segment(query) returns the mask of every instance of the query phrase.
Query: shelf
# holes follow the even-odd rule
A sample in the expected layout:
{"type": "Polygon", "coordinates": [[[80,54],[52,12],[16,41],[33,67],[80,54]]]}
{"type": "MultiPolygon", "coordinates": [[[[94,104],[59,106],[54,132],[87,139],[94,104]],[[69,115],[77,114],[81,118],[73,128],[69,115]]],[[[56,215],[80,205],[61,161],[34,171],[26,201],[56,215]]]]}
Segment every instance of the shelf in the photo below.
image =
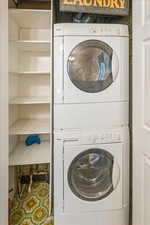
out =
{"type": "Polygon", "coordinates": [[[11,41],[9,42],[16,46],[19,50],[24,51],[36,51],[36,52],[40,51],[45,52],[45,51],[50,52],[50,48],[51,44],[50,46],[51,42],[50,41],[34,40],[19,40],[15,41],[11,41]]]}
{"type": "Polygon", "coordinates": [[[16,121],[10,128],[10,135],[23,135],[28,134],[26,135],[31,134],[43,134],[50,133],[50,120],[48,119],[23,119],[16,121]]]}
{"type": "Polygon", "coordinates": [[[16,97],[10,100],[10,104],[46,104],[50,103],[50,97],[48,96],[35,96],[31,97],[16,97]]]}
{"type": "Polygon", "coordinates": [[[11,166],[19,165],[30,164],[48,163],[50,162],[50,142],[46,141],[44,141],[40,143],[42,144],[34,144],[30,146],[25,146],[25,144],[23,143],[19,143],[16,147],[11,153],[10,156],[10,160],[9,162],[11,166]]]}
{"type": "Polygon", "coordinates": [[[23,9],[10,9],[9,12],[9,14],[16,22],[21,28],[32,29],[49,29],[49,28],[51,25],[51,10],[41,10],[23,9]]]}
{"type": "Polygon", "coordinates": [[[18,44],[18,47],[22,46],[21,47],[25,45],[31,44],[35,45],[34,44],[36,45],[37,44],[44,44],[42,45],[47,44],[51,44],[51,41],[47,40],[10,40],[10,42],[18,44]]]}
{"type": "Polygon", "coordinates": [[[18,72],[8,72],[11,73],[13,75],[50,75],[51,72],[49,71],[20,71],[18,72]]]}

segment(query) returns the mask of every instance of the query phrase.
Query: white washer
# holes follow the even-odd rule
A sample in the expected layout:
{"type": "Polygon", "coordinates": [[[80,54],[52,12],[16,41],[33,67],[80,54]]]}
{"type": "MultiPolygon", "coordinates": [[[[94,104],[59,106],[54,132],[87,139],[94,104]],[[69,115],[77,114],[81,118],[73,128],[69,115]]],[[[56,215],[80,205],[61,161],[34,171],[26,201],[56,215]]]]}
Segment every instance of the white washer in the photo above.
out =
{"type": "Polygon", "coordinates": [[[77,131],[67,132],[61,132],[55,135],[54,164],[54,196],[55,200],[54,205],[54,209],[55,225],[77,225],[92,225],[128,225],[129,187],[129,143],[128,128],[124,128],[120,129],[117,129],[93,131],[86,133],[77,131]]]}
{"type": "Polygon", "coordinates": [[[54,66],[55,76],[54,74],[55,84],[55,103],[83,103],[128,101],[128,91],[129,61],[128,57],[129,53],[128,44],[128,25],[108,24],[55,24],[55,46],[54,50],[55,54],[54,66]]]}
{"type": "Polygon", "coordinates": [[[98,117],[100,123],[104,121],[104,117],[100,116],[108,112],[115,116],[110,119],[107,117],[108,126],[120,126],[128,124],[129,75],[129,68],[128,57],[129,53],[128,46],[128,26],[124,25],[110,24],[55,24],[54,53],[54,101],[55,105],[54,109],[55,113],[55,118],[54,129],[69,128],[90,128],[91,125],[87,125],[87,118],[85,113],[90,112],[91,123],[93,128],[101,126],[96,122],[98,117]],[[68,121],[68,115],[72,114],[72,120],[68,121]]]}

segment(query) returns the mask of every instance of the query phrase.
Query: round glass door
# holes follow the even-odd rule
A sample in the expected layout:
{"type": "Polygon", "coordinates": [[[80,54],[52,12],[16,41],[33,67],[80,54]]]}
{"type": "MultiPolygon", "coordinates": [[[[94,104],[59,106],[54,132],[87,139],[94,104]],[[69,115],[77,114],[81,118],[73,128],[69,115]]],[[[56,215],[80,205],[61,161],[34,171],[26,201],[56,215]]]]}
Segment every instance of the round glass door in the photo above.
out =
{"type": "Polygon", "coordinates": [[[107,44],[101,41],[95,40],[88,40],[83,42],[82,42],[73,49],[69,56],[68,60],[67,69],[69,77],[73,84],[78,88],[83,91],[90,93],[94,93],[103,91],[105,89],[111,85],[114,81],[118,73],[118,71],[116,71],[112,72],[112,69],[113,53],[114,55],[117,66],[118,64],[118,59],[116,55],[114,53],[112,48],[107,44]]]}
{"type": "MultiPolygon", "coordinates": [[[[104,150],[100,149],[91,149],[83,152],[76,156],[72,162],[71,163],[68,170],[68,182],[69,186],[74,194],[79,198],[86,201],[97,201],[102,199],[106,197],[112,193],[114,189],[113,184],[113,176],[114,158],[110,153],[104,150]]],[[[120,179],[120,177],[117,178],[120,179]]]]}

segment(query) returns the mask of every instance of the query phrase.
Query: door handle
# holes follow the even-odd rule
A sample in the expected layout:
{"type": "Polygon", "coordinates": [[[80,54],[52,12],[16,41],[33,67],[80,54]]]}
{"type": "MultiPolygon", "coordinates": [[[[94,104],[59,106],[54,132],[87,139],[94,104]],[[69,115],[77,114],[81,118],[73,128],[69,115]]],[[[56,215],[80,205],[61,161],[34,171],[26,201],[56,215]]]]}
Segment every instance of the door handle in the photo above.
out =
{"type": "Polygon", "coordinates": [[[120,174],[121,176],[120,171],[120,169],[118,164],[116,160],[114,160],[113,170],[112,177],[113,186],[114,190],[115,190],[118,185],[118,184],[120,180],[120,174]]]}
{"type": "Polygon", "coordinates": [[[115,81],[117,77],[119,70],[119,63],[118,58],[115,52],[113,50],[112,59],[112,73],[113,81],[115,81]]]}
{"type": "Polygon", "coordinates": [[[78,142],[80,140],[76,138],[67,138],[69,139],[64,139],[64,142],[78,142]]]}

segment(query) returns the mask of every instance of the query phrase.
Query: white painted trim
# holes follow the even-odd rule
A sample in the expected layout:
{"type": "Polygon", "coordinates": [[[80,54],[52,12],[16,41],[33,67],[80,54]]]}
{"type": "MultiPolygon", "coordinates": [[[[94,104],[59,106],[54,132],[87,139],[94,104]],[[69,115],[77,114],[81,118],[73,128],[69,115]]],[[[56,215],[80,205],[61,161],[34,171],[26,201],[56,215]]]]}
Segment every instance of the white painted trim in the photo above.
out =
{"type": "Polygon", "coordinates": [[[6,0],[0,0],[0,53],[0,216],[0,224],[3,225],[8,225],[8,1],[6,0]]]}

